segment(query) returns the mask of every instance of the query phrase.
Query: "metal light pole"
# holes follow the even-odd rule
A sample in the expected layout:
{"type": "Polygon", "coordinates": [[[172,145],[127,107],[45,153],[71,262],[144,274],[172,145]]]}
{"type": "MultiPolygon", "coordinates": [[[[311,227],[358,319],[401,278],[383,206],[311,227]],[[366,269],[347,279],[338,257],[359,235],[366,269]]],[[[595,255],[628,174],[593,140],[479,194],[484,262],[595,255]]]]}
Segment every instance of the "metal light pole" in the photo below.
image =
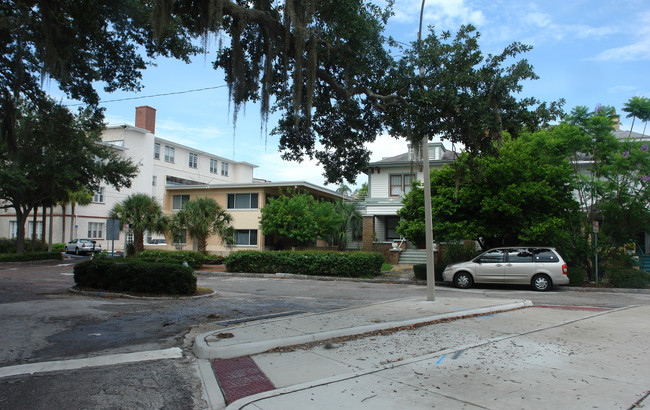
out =
{"type": "MultiPolygon", "coordinates": [[[[432,220],[431,192],[430,179],[429,149],[428,146],[428,136],[424,135],[421,140],[421,148],[423,164],[423,177],[424,191],[425,213],[425,229],[427,285],[427,301],[435,301],[435,281],[434,264],[433,243],[432,220]]],[[[426,0],[422,0],[419,25],[418,38],[418,56],[421,57],[421,39],[423,15],[424,6],[426,0]]],[[[419,74],[422,78],[424,74],[424,70],[420,62],[419,74]]]]}

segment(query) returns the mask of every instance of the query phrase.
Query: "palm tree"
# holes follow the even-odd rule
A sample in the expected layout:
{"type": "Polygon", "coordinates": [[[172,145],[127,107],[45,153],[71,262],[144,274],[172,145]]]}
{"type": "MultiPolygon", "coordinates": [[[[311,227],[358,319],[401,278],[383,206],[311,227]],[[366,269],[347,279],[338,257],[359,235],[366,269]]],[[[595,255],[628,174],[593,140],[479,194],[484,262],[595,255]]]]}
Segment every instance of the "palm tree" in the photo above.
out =
{"type": "MultiPolygon", "coordinates": [[[[76,223],[76,213],[75,209],[77,205],[83,206],[88,205],[92,202],[93,196],[88,189],[84,187],[81,190],[72,192],[69,193],[69,202],[71,205],[71,220],[70,237],[70,241],[73,240],[77,233],[75,229],[76,223]]],[[[61,203],[63,210],[63,232],[65,232],[65,209],[66,203],[61,203]]]]}
{"type": "Polygon", "coordinates": [[[357,207],[357,202],[343,201],[338,201],[334,203],[334,211],[340,216],[343,221],[334,235],[334,238],[340,250],[345,250],[350,239],[350,233],[353,241],[362,235],[362,230],[363,218],[357,207]]]}
{"type": "Polygon", "coordinates": [[[186,229],[191,237],[196,238],[198,245],[198,250],[205,253],[207,246],[207,239],[211,236],[217,234],[227,245],[231,245],[234,241],[231,215],[226,212],[214,199],[206,197],[199,197],[184,203],[182,209],[175,214],[171,225],[176,229],[186,229]]]}
{"type": "Polygon", "coordinates": [[[142,193],[136,193],[129,196],[123,201],[114,205],[110,213],[110,219],[119,219],[122,225],[127,224],[133,232],[134,238],[134,246],[135,254],[144,250],[144,235],[147,230],[156,233],[161,233],[165,231],[168,225],[166,216],[164,217],[160,204],[152,197],[142,193]]]}
{"type": "MultiPolygon", "coordinates": [[[[632,124],[630,128],[630,132],[629,136],[631,136],[632,131],[634,124],[635,119],[638,118],[646,123],[650,116],[650,99],[645,97],[633,96],[625,105],[623,110],[629,114],[625,117],[628,118],[632,117],[632,124]]],[[[644,131],[645,133],[645,126],[644,131]]]]}

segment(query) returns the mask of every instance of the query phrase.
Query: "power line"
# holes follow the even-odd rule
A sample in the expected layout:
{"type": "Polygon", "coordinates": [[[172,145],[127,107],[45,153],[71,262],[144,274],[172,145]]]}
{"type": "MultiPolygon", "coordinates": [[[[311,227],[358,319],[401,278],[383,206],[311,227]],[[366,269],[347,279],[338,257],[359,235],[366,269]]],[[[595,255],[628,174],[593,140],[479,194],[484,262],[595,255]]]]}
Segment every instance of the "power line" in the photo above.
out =
{"type": "MultiPolygon", "coordinates": [[[[105,103],[118,102],[132,100],[140,99],[157,97],[174,95],[190,93],[203,91],[215,89],[222,88],[226,87],[228,85],[222,85],[220,86],[208,87],[197,89],[186,90],[182,91],[172,92],[143,96],[129,97],[117,99],[109,100],[103,100],[99,103],[105,103]]],[[[77,104],[69,104],[65,106],[80,106],[85,104],[79,103],[77,104]]]]}

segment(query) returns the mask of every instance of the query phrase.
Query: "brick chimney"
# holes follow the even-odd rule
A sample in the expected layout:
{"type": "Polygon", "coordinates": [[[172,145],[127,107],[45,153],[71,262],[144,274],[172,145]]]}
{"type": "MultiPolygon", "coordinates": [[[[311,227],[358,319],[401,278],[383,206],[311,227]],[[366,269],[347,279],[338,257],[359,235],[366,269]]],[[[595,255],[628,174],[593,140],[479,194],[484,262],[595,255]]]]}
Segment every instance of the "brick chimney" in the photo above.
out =
{"type": "Polygon", "coordinates": [[[146,130],[155,135],[155,125],[156,109],[149,106],[140,106],[136,107],[136,111],[135,126],[146,130]]]}

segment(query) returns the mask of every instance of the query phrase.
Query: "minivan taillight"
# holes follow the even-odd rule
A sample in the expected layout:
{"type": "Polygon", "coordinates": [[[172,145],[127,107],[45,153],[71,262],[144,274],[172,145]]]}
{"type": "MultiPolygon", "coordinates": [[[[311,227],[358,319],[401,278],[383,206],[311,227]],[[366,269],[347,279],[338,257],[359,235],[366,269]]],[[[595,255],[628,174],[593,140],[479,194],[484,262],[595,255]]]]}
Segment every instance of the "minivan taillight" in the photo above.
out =
{"type": "Polygon", "coordinates": [[[567,266],[568,265],[564,264],[562,266],[562,273],[565,275],[567,275],[567,266]]]}

